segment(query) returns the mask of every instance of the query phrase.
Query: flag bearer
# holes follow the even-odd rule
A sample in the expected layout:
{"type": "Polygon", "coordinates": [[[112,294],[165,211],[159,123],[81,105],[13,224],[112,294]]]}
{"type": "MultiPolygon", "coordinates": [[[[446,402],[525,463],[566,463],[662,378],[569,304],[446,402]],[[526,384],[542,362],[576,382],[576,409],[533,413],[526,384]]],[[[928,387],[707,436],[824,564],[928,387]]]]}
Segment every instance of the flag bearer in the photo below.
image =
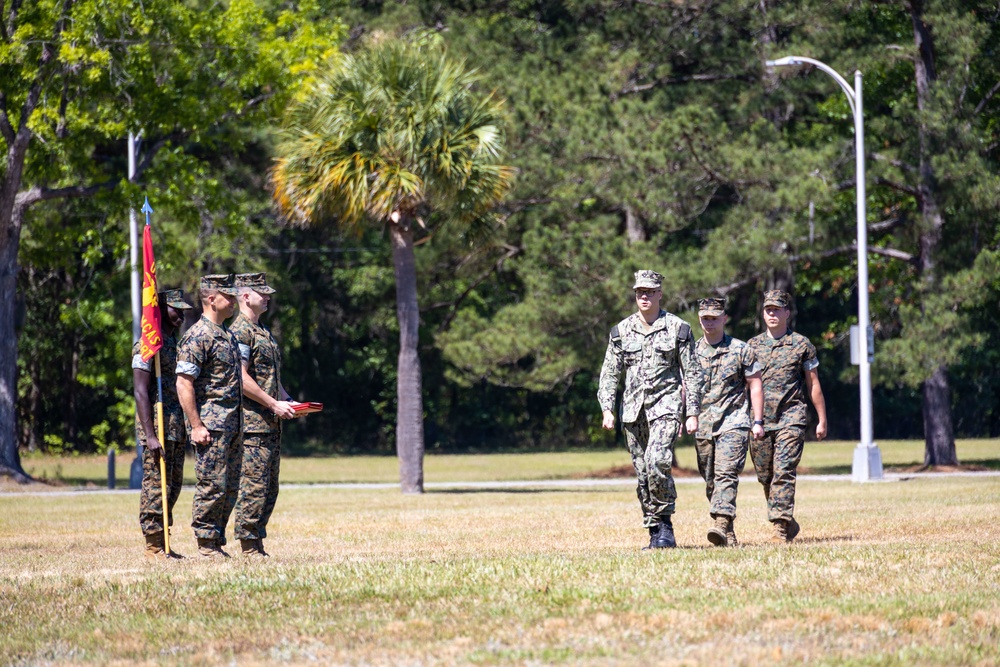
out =
{"type": "Polygon", "coordinates": [[[143,446],[143,470],[139,516],[141,529],[146,541],[146,557],[153,558],[165,556],[163,514],[159,457],[164,456],[168,492],[168,526],[173,524],[172,510],[180,494],[183,478],[186,436],[183,412],[177,397],[175,369],[177,357],[177,333],[184,320],[184,312],[192,308],[184,299],[183,291],[179,289],[158,292],[163,346],[159,350],[160,355],[164,426],[165,435],[161,443],[154,425],[153,406],[158,398],[153,359],[144,361],[140,352],[141,342],[137,341],[133,348],[132,364],[136,407],[136,433],[143,446]]]}

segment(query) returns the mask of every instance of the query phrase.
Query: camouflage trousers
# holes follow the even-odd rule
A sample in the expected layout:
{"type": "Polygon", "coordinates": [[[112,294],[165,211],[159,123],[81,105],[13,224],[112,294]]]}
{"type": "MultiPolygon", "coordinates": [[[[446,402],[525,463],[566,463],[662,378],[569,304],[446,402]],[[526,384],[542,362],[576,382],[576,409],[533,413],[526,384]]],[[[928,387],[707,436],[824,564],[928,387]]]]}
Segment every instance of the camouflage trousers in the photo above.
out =
{"type": "Polygon", "coordinates": [[[225,528],[236,502],[243,455],[242,434],[238,431],[210,431],[211,442],[204,445],[195,444],[196,460],[195,468],[196,482],[192,515],[192,525],[196,537],[203,539],[216,539],[225,544],[225,528]]]}
{"type": "Polygon", "coordinates": [[[710,504],[710,514],[714,516],[736,517],[736,499],[740,473],[744,467],[748,450],[749,431],[742,429],[723,431],[712,439],[697,439],[696,446],[699,472],[706,482],[706,494],[710,504]]]}
{"type": "Polygon", "coordinates": [[[766,432],[762,440],[751,439],[750,451],[758,479],[763,486],[768,505],[768,521],[788,520],[793,517],[797,468],[803,452],[805,429],[799,425],[766,432]]]}
{"type": "Polygon", "coordinates": [[[275,505],[279,489],[280,445],[281,432],[245,434],[242,467],[238,496],[235,512],[235,537],[242,540],[267,538],[266,527],[275,505]]]}
{"type": "Polygon", "coordinates": [[[656,526],[675,512],[676,491],[672,473],[674,443],[679,433],[679,422],[670,416],[662,417],[648,423],[644,410],[635,422],[622,424],[637,477],[637,494],[643,513],[643,526],[648,527],[656,526]]]}
{"type": "MultiPolygon", "coordinates": [[[[140,497],[139,517],[141,530],[144,536],[164,532],[160,468],[158,459],[153,452],[144,446],[143,451],[143,473],[140,497]]],[[[167,482],[168,525],[173,525],[172,511],[180,494],[183,481],[183,471],[185,455],[185,443],[172,440],[167,440],[162,443],[167,482]]]]}

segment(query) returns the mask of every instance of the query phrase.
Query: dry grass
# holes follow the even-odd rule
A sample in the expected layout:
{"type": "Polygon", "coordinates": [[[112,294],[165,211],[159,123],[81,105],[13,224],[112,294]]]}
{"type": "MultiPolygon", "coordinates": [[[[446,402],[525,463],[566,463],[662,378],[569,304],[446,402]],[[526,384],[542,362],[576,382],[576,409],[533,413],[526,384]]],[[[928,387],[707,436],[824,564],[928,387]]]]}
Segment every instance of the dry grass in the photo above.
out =
{"type": "MultiPolygon", "coordinates": [[[[639,551],[645,540],[633,491],[624,487],[564,491],[438,492],[407,498],[392,490],[286,489],[280,497],[268,544],[273,556],[267,563],[183,561],[153,564],[142,561],[135,494],[0,495],[0,664],[355,664],[359,665],[506,664],[648,664],[996,665],[1000,657],[1000,477],[936,479],[862,485],[837,482],[801,482],[797,501],[803,535],[793,546],[770,545],[760,486],[743,482],[737,528],[746,547],[734,550],[707,548],[707,503],[699,484],[681,484],[676,523],[680,549],[653,553],[639,551]]],[[[186,490],[174,541],[181,554],[195,552],[186,514],[192,498],[186,490]]]]}

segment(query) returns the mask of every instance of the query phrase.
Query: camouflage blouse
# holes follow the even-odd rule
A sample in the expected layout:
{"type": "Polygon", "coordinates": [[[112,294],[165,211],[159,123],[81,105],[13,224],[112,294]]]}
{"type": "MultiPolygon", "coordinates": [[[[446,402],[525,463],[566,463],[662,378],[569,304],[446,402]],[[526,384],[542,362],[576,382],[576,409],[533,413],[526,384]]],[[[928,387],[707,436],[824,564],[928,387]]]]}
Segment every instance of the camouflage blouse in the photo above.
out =
{"type": "Polygon", "coordinates": [[[695,416],[699,414],[702,382],[702,370],[695,357],[693,336],[689,325],[679,318],[661,310],[658,317],[647,331],[642,322],[642,315],[637,312],[622,321],[612,329],[601,373],[598,398],[602,411],[613,411],[621,371],[625,370],[623,403],[621,421],[633,424],[644,410],[648,421],[664,416],[680,419],[684,415],[695,416]],[[687,387],[686,399],[682,390],[687,387]]]}
{"type": "MultiPolygon", "coordinates": [[[[247,373],[264,392],[277,400],[281,399],[281,382],[280,377],[281,355],[278,345],[270,331],[260,323],[253,323],[240,312],[230,326],[230,330],[237,341],[242,362],[247,364],[247,373]]],[[[244,431],[250,433],[275,432],[280,431],[280,420],[273,412],[256,401],[245,398],[243,403],[244,419],[244,431]]]]}
{"type": "Polygon", "coordinates": [[[195,399],[201,419],[207,429],[214,431],[235,431],[241,429],[242,383],[240,358],[236,342],[227,328],[213,323],[204,316],[187,331],[179,343],[176,370],[178,374],[191,375],[194,379],[195,399]]]}
{"type": "Polygon", "coordinates": [[[816,349],[806,337],[789,330],[785,335],[775,340],[766,332],[749,340],[748,344],[754,351],[761,366],[764,398],[764,412],[765,430],[776,430],[791,426],[805,427],[808,422],[808,408],[806,400],[805,373],[819,366],[816,349]]]}
{"type": "Polygon", "coordinates": [[[746,377],[759,373],[760,368],[753,349],[746,343],[727,334],[717,346],[713,346],[703,337],[696,343],[696,353],[704,373],[704,383],[699,428],[696,437],[700,439],[710,439],[725,431],[751,428],[750,405],[746,384],[746,377]]]}
{"type": "MultiPolygon", "coordinates": [[[[184,414],[177,397],[175,368],[177,360],[177,340],[172,334],[163,338],[163,345],[159,351],[160,360],[163,406],[164,429],[166,433],[166,440],[181,442],[186,440],[184,414]]],[[[155,372],[155,357],[143,362],[139,351],[141,343],[135,342],[132,351],[132,368],[143,370],[151,374],[149,385],[149,399],[154,425],[156,424],[155,406],[158,394],[155,372]]],[[[135,420],[137,436],[141,441],[145,441],[146,437],[137,412],[135,420]]]]}

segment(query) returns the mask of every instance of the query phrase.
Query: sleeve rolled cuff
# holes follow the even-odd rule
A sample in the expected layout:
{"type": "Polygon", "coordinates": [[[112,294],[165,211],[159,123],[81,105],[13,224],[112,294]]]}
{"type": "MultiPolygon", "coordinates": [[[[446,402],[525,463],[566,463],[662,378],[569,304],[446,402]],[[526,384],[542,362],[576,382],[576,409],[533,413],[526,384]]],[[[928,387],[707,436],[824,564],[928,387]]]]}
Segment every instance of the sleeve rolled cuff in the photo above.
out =
{"type": "Polygon", "coordinates": [[[238,346],[241,359],[244,362],[249,362],[251,350],[250,346],[239,342],[238,346]]]}
{"type": "Polygon", "coordinates": [[[814,359],[810,360],[807,360],[803,365],[805,371],[810,371],[816,369],[820,365],[818,359],[814,359]]]}
{"type": "Polygon", "coordinates": [[[200,367],[193,363],[184,361],[178,361],[176,367],[176,373],[187,375],[197,378],[200,374],[200,367]]]}
{"type": "Polygon", "coordinates": [[[152,366],[151,362],[143,360],[140,354],[135,354],[132,359],[131,367],[134,369],[145,370],[143,371],[151,372],[152,366]]]}

